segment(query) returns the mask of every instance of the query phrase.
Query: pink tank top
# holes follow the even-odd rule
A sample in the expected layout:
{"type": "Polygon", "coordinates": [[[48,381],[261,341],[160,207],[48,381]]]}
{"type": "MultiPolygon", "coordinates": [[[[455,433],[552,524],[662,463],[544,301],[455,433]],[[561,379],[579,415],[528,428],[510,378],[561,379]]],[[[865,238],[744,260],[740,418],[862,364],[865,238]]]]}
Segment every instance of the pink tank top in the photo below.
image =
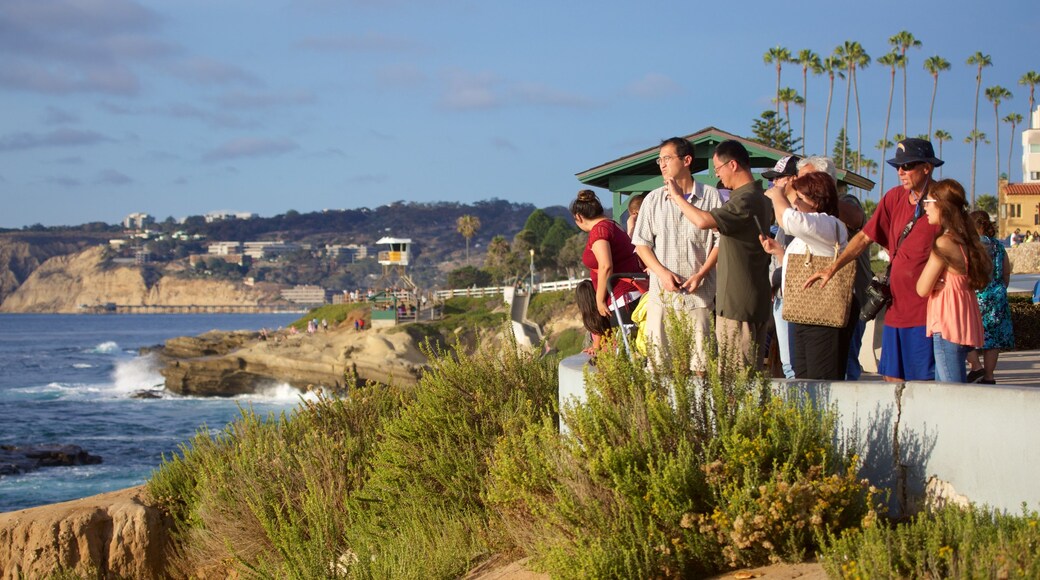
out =
{"type": "Polygon", "coordinates": [[[974,347],[982,347],[984,339],[981,315],[975,291],[971,288],[967,273],[969,266],[963,248],[961,248],[962,255],[965,255],[965,274],[959,274],[947,269],[945,276],[945,286],[941,291],[930,294],[927,303],[927,336],[931,336],[935,333],[941,333],[943,339],[956,344],[974,347]]]}

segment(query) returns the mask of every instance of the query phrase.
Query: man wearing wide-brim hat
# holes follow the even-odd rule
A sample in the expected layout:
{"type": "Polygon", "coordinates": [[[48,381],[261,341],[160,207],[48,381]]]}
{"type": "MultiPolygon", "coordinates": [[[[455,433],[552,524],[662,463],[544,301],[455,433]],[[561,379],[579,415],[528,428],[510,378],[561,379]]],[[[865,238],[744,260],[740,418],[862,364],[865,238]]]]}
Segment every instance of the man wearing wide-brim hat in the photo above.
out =
{"type": "Polygon", "coordinates": [[[889,280],[893,300],[884,315],[881,358],[877,370],[887,381],[934,380],[934,363],[932,340],[926,333],[926,299],[916,293],[916,283],[928,259],[938,228],[919,218],[923,215],[923,206],[919,202],[924,198],[931,183],[933,170],[945,162],[935,157],[931,142],[923,139],[909,138],[897,143],[895,157],[886,161],[897,170],[900,184],[885,193],[869,221],[851,241],[831,267],[810,277],[809,284],[818,279],[825,283],[842,266],[853,260],[874,242],[884,247],[891,257],[889,280]]]}

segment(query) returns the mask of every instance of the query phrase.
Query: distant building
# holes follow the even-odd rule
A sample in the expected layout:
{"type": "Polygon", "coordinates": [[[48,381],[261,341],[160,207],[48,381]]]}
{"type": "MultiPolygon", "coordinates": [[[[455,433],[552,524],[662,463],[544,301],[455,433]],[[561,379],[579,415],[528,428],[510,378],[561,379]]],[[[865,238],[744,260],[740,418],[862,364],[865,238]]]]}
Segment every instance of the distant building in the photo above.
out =
{"type": "Polygon", "coordinates": [[[315,285],[298,285],[292,288],[281,290],[281,297],[285,300],[299,304],[313,305],[324,304],[327,302],[327,291],[322,287],[315,285]]]}
{"type": "Polygon", "coordinates": [[[254,241],[252,242],[244,242],[242,252],[253,259],[258,260],[269,259],[294,252],[304,248],[304,246],[296,243],[280,241],[254,241]]]}
{"type": "Polygon", "coordinates": [[[219,241],[217,242],[212,242],[207,249],[208,253],[214,255],[225,255],[242,254],[242,243],[234,241],[219,241]]]}
{"type": "Polygon", "coordinates": [[[364,259],[369,256],[370,250],[367,246],[356,244],[348,244],[344,245],[336,244],[326,244],[325,251],[328,257],[339,260],[351,262],[364,259]]]}
{"type": "Polygon", "coordinates": [[[258,214],[251,212],[228,212],[218,211],[205,214],[204,218],[206,223],[210,223],[228,220],[246,220],[258,218],[258,214]]]}
{"type": "Polygon", "coordinates": [[[154,217],[146,213],[131,213],[122,221],[124,229],[133,230],[142,230],[151,225],[154,225],[155,221],[154,217]]]}
{"type": "Polygon", "coordinates": [[[1029,127],[1022,134],[1022,141],[1023,157],[1022,161],[1023,177],[1023,183],[1040,183],[1040,105],[1036,110],[1031,112],[1029,127]]]}

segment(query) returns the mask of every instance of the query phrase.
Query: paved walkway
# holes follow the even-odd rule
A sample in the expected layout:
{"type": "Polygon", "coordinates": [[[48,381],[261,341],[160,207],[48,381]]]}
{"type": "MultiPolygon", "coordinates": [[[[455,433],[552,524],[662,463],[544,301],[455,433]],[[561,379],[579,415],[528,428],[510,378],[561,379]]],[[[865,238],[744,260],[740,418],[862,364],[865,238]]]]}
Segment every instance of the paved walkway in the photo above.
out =
{"type": "MultiPolygon", "coordinates": [[[[1035,350],[1021,351],[1002,352],[999,356],[995,378],[998,385],[1014,385],[1036,387],[1040,388],[1040,351],[1035,350]]],[[[862,381],[882,381],[881,377],[877,373],[864,371],[861,377],[862,381]]]]}

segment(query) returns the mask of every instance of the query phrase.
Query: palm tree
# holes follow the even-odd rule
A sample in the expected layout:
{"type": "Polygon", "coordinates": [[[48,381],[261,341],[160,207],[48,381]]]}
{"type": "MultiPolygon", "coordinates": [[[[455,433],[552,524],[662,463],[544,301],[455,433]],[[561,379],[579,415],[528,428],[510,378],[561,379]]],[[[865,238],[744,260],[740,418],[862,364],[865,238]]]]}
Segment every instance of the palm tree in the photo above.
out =
{"type": "MultiPolygon", "coordinates": [[[[965,143],[969,143],[973,145],[973,150],[977,150],[977,145],[980,141],[986,144],[989,144],[986,134],[977,130],[973,130],[964,140],[965,143]]],[[[974,207],[975,203],[974,188],[972,194],[971,206],[974,207]]],[[[973,183],[974,181],[974,165],[973,167],[973,183]]]]}
{"type": "MultiPolygon", "coordinates": [[[[938,158],[942,160],[943,141],[952,141],[952,135],[949,133],[941,129],[936,129],[932,135],[934,139],[938,144],[938,158]]],[[[941,179],[942,176],[942,167],[940,166],[939,170],[941,179]]]]}
{"type": "MultiPolygon", "coordinates": [[[[884,132],[883,138],[879,141],[878,146],[882,153],[883,161],[887,150],[892,145],[888,140],[888,131],[894,92],[894,86],[896,70],[903,61],[903,57],[894,50],[878,58],[877,62],[882,65],[890,67],[890,87],[884,132]]],[[[884,182],[884,164],[882,164],[881,172],[880,191],[884,192],[883,186],[884,182]]]]}
{"type": "Polygon", "coordinates": [[[940,56],[936,55],[926,59],[924,62],[924,67],[933,76],[933,91],[929,113],[928,136],[928,140],[931,140],[932,130],[932,121],[937,90],[937,86],[939,73],[950,69],[950,63],[940,56]]]}
{"type": "Polygon", "coordinates": [[[803,99],[794,88],[786,87],[779,91],[778,96],[778,103],[783,104],[784,112],[788,127],[790,130],[789,107],[791,103],[798,105],[805,103],[803,99]]]}
{"type": "Polygon", "coordinates": [[[888,140],[886,135],[886,138],[879,140],[875,147],[881,151],[880,179],[879,184],[879,192],[882,196],[885,192],[884,185],[885,168],[887,164],[885,161],[887,149],[893,147],[893,142],[888,140]]]}
{"type": "Polygon", "coordinates": [[[862,148],[861,114],[858,93],[858,87],[856,71],[859,69],[864,69],[868,67],[871,61],[870,57],[858,42],[853,42],[849,53],[852,66],[851,71],[853,78],[853,88],[855,97],[857,120],[857,139],[856,162],[858,167],[860,160],[860,152],[862,148]]]}
{"type": "Polygon", "coordinates": [[[1011,180],[1011,163],[1015,139],[1015,130],[1016,126],[1022,123],[1023,119],[1022,115],[1018,113],[1010,113],[1003,118],[1003,121],[1010,124],[1011,128],[1009,138],[1010,143],[1009,144],[1007,170],[1007,176],[1009,183],[1011,180]]]}
{"type": "Polygon", "coordinates": [[[908,61],[906,55],[908,48],[920,48],[922,45],[921,41],[916,39],[909,31],[904,30],[889,38],[889,42],[899,53],[903,58],[903,132],[907,134],[907,81],[906,64],[908,61]]]}
{"type": "MultiPolygon", "coordinates": [[[[977,66],[977,86],[975,100],[975,109],[974,114],[973,129],[969,136],[971,137],[978,134],[977,122],[979,97],[981,88],[982,70],[985,67],[992,66],[992,60],[989,55],[985,55],[980,52],[976,52],[965,61],[967,65],[977,66]]],[[[971,141],[965,141],[972,143],[973,148],[972,155],[971,180],[971,193],[972,203],[974,206],[975,196],[976,167],[978,139],[971,139],[971,141]]]]}
{"type": "Polygon", "coordinates": [[[481,222],[477,216],[469,215],[462,215],[457,219],[456,224],[457,231],[466,239],[466,258],[468,264],[469,256],[470,240],[481,227],[481,222]]]}
{"type": "Polygon", "coordinates": [[[999,111],[999,106],[1002,101],[1011,99],[1013,95],[1009,90],[1001,86],[996,86],[988,87],[985,91],[986,98],[993,104],[995,116],[995,138],[996,164],[995,168],[997,181],[999,190],[999,178],[1000,172],[999,167],[1000,163],[999,140],[999,128],[1000,124],[999,111]]]}
{"type": "Polygon", "coordinates": [[[835,56],[823,58],[822,62],[823,70],[827,72],[829,79],[829,87],[824,128],[824,139],[822,151],[828,151],[828,135],[829,121],[835,77],[846,78],[842,71],[843,63],[835,56]]]}
{"type": "Polygon", "coordinates": [[[775,64],[776,72],[776,112],[778,118],[779,116],[779,97],[781,77],[781,72],[782,64],[792,62],[791,52],[787,49],[778,45],[778,46],[769,49],[763,56],[765,64],[775,64]]]}
{"type": "Polygon", "coordinates": [[[1030,120],[1030,128],[1034,128],[1031,121],[1034,107],[1034,90],[1036,85],[1040,84],[1040,73],[1033,71],[1028,71],[1019,79],[1018,84],[1024,86],[1028,86],[1030,91],[1029,96],[1029,106],[1028,117],[1030,120]]]}
{"type": "Polygon", "coordinates": [[[803,109],[802,124],[802,156],[805,157],[806,145],[805,130],[807,111],[807,75],[810,70],[815,74],[821,74],[824,69],[820,57],[815,53],[808,49],[801,49],[794,61],[802,66],[803,78],[802,105],[803,109]]]}

